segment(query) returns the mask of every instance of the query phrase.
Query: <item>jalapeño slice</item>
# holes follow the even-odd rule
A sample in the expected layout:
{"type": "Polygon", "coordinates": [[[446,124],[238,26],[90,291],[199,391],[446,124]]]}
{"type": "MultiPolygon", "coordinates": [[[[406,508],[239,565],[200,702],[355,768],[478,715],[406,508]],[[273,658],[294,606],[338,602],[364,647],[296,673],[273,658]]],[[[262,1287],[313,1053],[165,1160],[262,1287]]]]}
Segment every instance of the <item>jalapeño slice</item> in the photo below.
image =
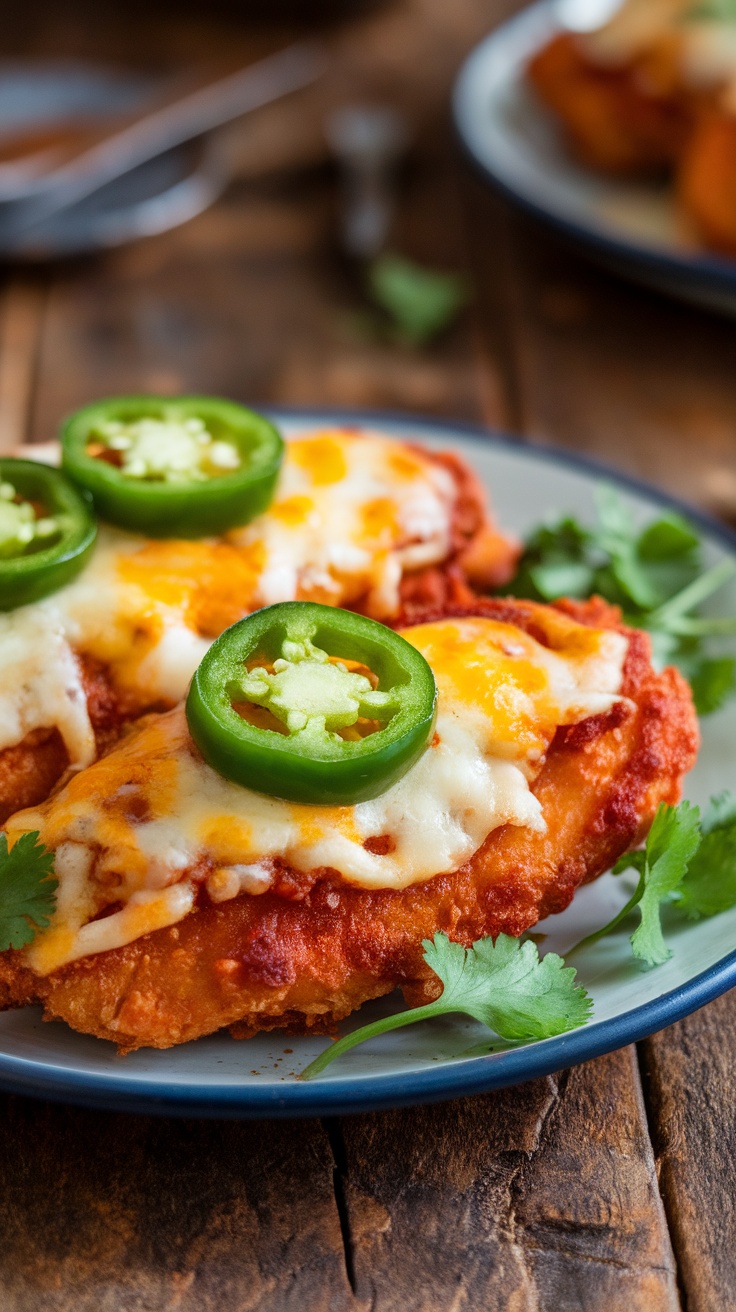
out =
{"type": "Polygon", "coordinates": [[[422,654],[397,633],[364,616],[315,603],[286,602],[263,609],[232,626],[213,644],[194,676],[185,708],[191,735],[208,763],[224,777],[255,791],[306,804],[349,805],[379,796],[400,779],[419,758],[433,737],[438,693],[432,671],[422,654]]]}
{"type": "Polygon", "coordinates": [[[80,491],[58,470],[31,460],[2,458],[0,462],[0,611],[8,611],[35,601],[59,589],[78,574],[88,559],[94,545],[97,529],[90,498],[80,491]]]}
{"type": "Polygon", "coordinates": [[[285,446],[279,432],[266,418],[229,400],[202,396],[163,397],[131,396],[95,402],[74,413],[62,426],[62,467],[72,480],[91,494],[100,517],[124,528],[155,537],[212,537],[249,521],[268,507],[274,493],[285,446]]]}

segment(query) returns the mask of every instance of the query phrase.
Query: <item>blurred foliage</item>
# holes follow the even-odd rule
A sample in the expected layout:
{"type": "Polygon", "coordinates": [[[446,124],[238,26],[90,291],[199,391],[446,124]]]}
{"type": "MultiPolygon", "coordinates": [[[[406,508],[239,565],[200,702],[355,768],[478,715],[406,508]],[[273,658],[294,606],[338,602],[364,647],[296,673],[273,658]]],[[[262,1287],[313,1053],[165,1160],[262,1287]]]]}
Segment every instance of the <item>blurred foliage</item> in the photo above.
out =
{"type": "Polygon", "coordinates": [[[470,300],[470,289],[466,279],[459,275],[443,273],[428,269],[396,254],[384,253],[369,265],[367,274],[369,298],[388,316],[390,333],[396,340],[414,346],[426,346],[453,323],[459,311],[470,300]]]}

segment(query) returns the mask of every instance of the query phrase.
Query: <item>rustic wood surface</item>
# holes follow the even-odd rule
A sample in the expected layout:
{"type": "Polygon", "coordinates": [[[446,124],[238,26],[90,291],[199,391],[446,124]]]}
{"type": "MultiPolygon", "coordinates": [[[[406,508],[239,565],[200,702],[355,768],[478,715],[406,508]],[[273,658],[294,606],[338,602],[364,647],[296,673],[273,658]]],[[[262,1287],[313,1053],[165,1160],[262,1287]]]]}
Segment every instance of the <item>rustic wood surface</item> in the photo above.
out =
{"type": "MultiPolygon", "coordinates": [[[[354,9],[348,21],[318,26],[333,50],[333,70],[321,85],[262,112],[228,135],[237,178],[217,207],[179,230],[94,259],[0,274],[0,449],[52,436],[62,414],[94,396],[127,391],[213,391],[245,400],[389,407],[479,420],[604,457],[736,520],[736,325],[617,282],[505,207],[460,163],[446,116],[447,92],[463,53],[514,4],[509,0],[396,0],[354,9]],[[323,136],[324,113],[347,99],[388,99],[408,112],[415,139],[393,240],[405,253],[438,267],[468,270],[477,302],[438,345],[420,353],[367,341],[354,326],[361,301],[355,273],[336,251],[338,195],[323,136]]],[[[6,1098],[0,1101],[0,1312],[291,1312],[354,1309],[376,1312],[665,1312],[723,1312],[736,1307],[736,1018],[728,997],[644,1044],[521,1088],[440,1106],[321,1122],[240,1124],[124,1117],[6,1098]]],[[[257,57],[305,29],[304,6],[258,6],[283,21],[254,24],[245,6],[67,3],[63,7],[7,0],[3,53],[95,56],[166,68],[198,57],[257,57]]]]}

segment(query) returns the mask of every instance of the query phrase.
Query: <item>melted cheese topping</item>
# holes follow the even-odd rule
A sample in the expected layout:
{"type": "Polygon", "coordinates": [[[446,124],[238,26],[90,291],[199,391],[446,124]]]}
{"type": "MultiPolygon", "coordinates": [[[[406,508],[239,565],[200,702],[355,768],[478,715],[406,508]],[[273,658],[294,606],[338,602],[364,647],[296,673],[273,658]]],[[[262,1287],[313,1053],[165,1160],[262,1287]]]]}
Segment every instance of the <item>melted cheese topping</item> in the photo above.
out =
{"type": "Polygon", "coordinates": [[[88,764],[94,755],[94,741],[74,651],[103,661],[128,714],[180,700],[211,641],[228,626],[260,606],[284,600],[305,599],[346,606],[365,598],[367,611],[379,619],[397,612],[402,573],[443,560],[448,554],[457,488],[451,473],[429,457],[381,434],[335,429],[290,440],[275,501],[259,519],[221,540],[150,541],[101,524],[92,562],[71,585],[39,603],[0,616],[0,656],[3,672],[0,700],[0,750],[19,742],[35,727],[59,727],[74,769],[88,764]]]}
{"type": "Polygon", "coordinates": [[[82,956],[120,946],[154,929],[176,923],[192,909],[197,885],[203,882],[212,901],[265,892],[273,883],[275,859],[305,873],[327,867],[349,883],[367,889],[399,889],[461,867],[496,827],[506,823],[544,831],[541,805],[530,789],[557,728],[608,710],[618,700],[627,640],[620,634],[587,629],[557,613],[539,608],[549,647],[513,626],[480,617],[441,621],[409,629],[404,634],[430,661],[440,692],[435,741],[407,774],[381,797],[352,806],[306,806],[266,797],[224,780],[202,760],[190,740],[182,707],[151,720],[115,750],[69,783],[64,791],[37,810],[19,813],[7,824],[11,843],[20,833],[38,828],[43,843],[54,849],[61,892],[53,924],[28,950],[29,962],[41,974],[82,956]],[[384,856],[369,848],[388,848],[384,856]]]}
{"type": "Polygon", "coordinates": [[[366,596],[366,610],[377,619],[390,616],[399,610],[399,586],[403,573],[443,560],[448,554],[456,485],[450,471],[411,448],[376,435],[334,431],[292,441],[283,469],[278,494],[267,514],[253,524],[229,534],[229,540],[241,549],[260,544],[265,556],[258,584],[260,605],[299,598],[343,606],[366,596]]]}
{"type": "Polygon", "coordinates": [[[70,759],[79,767],[89,764],[96,756],[95,738],[90,722],[78,664],[66,639],[62,618],[33,607],[27,607],[14,613],[13,617],[0,616],[0,746],[15,745],[35,730],[54,726],[59,730],[70,759]]]}

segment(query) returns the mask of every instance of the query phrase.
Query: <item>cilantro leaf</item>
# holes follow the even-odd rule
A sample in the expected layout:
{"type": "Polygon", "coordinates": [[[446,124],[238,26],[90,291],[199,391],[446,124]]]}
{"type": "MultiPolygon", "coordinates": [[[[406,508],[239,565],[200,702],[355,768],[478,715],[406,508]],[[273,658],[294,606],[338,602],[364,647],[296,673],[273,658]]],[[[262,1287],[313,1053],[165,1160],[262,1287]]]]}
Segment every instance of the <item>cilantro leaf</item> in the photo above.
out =
{"type": "Polygon", "coordinates": [[[677,513],[668,513],[644,528],[638,538],[637,549],[640,559],[644,561],[667,561],[671,559],[688,555],[699,548],[699,538],[691,525],[677,513]]]}
{"type": "Polygon", "coordinates": [[[600,548],[609,558],[608,567],[619,588],[626,598],[642,609],[652,608],[657,604],[658,596],[639,556],[637,539],[632,517],[612,488],[605,484],[598,487],[596,497],[600,526],[598,542],[600,548]]]}
{"type": "Polygon", "coordinates": [[[460,275],[439,273],[425,268],[399,255],[386,253],[374,261],[368,269],[368,286],[372,300],[391,317],[398,337],[409,343],[418,346],[426,344],[452,323],[456,315],[469,299],[469,291],[465,280],[460,275]]]}
{"type": "Polygon", "coordinates": [[[37,930],[47,926],[55,907],[55,894],[58,882],[54,877],[54,854],[39,842],[39,832],[30,832],[22,835],[9,851],[6,833],[0,834],[0,951],[23,947],[32,941],[37,930]]]}
{"type": "Polygon", "coordinates": [[[736,660],[732,657],[702,657],[691,662],[689,668],[682,669],[690,683],[696,710],[701,717],[718,711],[733,694],[736,687],[736,660]]]}
{"type": "Polygon", "coordinates": [[[709,806],[701,818],[697,807],[685,802],[676,807],[660,805],[644,849],[624,855],[614,866],[614,875],[633,868],[639,873],[639,879],[633,895],[614,919],[576,945],[568,955],[596,941],[619,926],[636,907],[640,911],[640,923],[631,939],[633,954],[650,966],[660,964],[671,956],[662,937],[660,908],[665,902],[690,919],[710,917],[736,906],[736,797],[726,791],[712,798],[709,806]]]}
{"type": "Polygon", "coordinates": [[[439,932],[432,941],[425,941],[425,959],[444,984],[443,994],[435,1005],[441,1005],[443,1011],[461,1011],[474,1017],[505,1039],[519,1041],[552,1037],[584,1023],[590,1015],[591,1003],[584,990],[574,985],[575,969],[566,967],[558,955],[551,953],[540,959],[535,943],[500,934],[494,943],[491,938],[479,940],[468,951],[439,932]]]}
{"type": "Polygon", "coordinates": [[[736,20],[736,0],[703,0],[695,5],[684,14],[684,21],[706,21],[727,22],[736,20]]]}
{"type": "Polygon", "coordinates": [[[662,936],[660,909],[662,903],[670,900],[681,888],[691,861],[698,849],[701,839],[699,808],[685,801],[675,807],[660,803],[643,851],[626,854],[614,866],[613,873],[618,874],[632,868],[638,871],[639,879],[633,895],[613,920],[578,943],[572,951],[591,944],[618,927],[635,908],[640,912],[640,923],[630,939],[634,956],[649,966],[661,964],[672,956],[662,936]]]}
{"type": "Polygon", "coordinates": [[[709,642],[736,634],[736,618],[704,616],[699,609],[704,601],[735,575],[734,563],[727,559],[704,571],[697,532],[679,513],[667,512],[638,531],[631,515],[613,487],[603,484],[596,491],[598,522],[592,529],[581,525],[571,515],[539,527],[529,535],[514,578],[504,592],[550,603],[562,596],[585,598],[594,593],[621,607],[626,623],[649,631],[655,660],[663,664],[675,662],[691,682],[697,712],[702,715],[718,710],[736,690],[736,659],[708,648],[709,642]]]}
{"type": "Polygon", "coordinates": [[[300,1078],[306,1080],[321,1074],[327,1065],[358,1044],[396,1028],[453,1013],[463,1013],[479,1021],[507,1040],[518,1042],[551,1037],[585,1024],[592,1010],[592,1002],[583,988],[574,983],[575,969],[565,966],[561,958],[552,952],[540,959],[536,944],[500,934],[494,943],[490,938],[479,940],[468,950],[439,931],[432,940],[424,940],[425,960],[443,984],[443,993],[433,1003],[371,1023],[343,1037],[324,1052],[302,1072],[300,1078]]]}
{"type": "Polygon", "coordinates": [[[660,905],[672,895],[682,883],[690,861],[700,844],[699,809],[686,801],[676,807],[670,807],[660,804],[646,844],[642,894],[638,904],[641,922],[631,938],[632,949],[636,957],[651,966],[660,964],[672,956],[663,939],[660,916],[660,905]]]}
{"type": "Polygon", "coordinates": [[[736,798],[729,791],[725,790],[711,798],[709,805],[701,820],[701,828],[703,835],[708,835],[717,830],[725,828],[736,822],[736,798]]]}
{"type": "Polygon", "coordinates": [[[677,893],[675,906],[689,918],[694,919],[718,914],[736,905],[736,799],[728,793],[723,793],[713,799],[702,820],[702,837],[700,845],[689,864],[686,876],[677,893]]]}

